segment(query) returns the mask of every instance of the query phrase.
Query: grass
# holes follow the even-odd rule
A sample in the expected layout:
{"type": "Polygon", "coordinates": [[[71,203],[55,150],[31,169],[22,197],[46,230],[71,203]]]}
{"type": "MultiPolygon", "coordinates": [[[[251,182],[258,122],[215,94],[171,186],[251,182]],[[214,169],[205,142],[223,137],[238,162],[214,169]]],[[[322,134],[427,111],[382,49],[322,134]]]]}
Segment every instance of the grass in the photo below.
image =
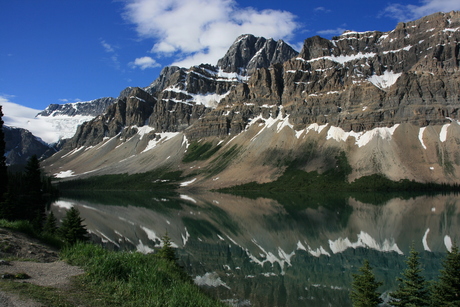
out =
{"type": "Polygon", "coordinates": [[[67,291],[60,291],[55,288],[38,286],[33,284],[27,283],[20,283],[9,280],[2,280],[0,283],[0,288],[4,291],[11,292],[17,294],[20,298],[24,300],[28,299],[32,299],[41,303],[46,306],[66,307],[77,306],[69,300],[70,298],[71,292],[67,291]]]}
{"type": "MultiPolygon", "coordinates": [[[[11,230],[23,233],[31,237],[38,239],[44,243],[54,247],[58,248],[62,247],[63,243],[57,236],[38,232],[29,221],[23,220],[10,221],[5,219],[0,219],[0,227],[3,228],[11,229],[11,230]]],[[[0,249],[6,248],[1,242],[0,244],[0,249]]]]}
{"type": "Polygon", "coordinates": [[[92,291],[101,294],[106,303],[118,306],[225,306],[218,301],[207,296],[198,286],[194,285],[189,276],[173,262],[150,255],[146,255],[135,252],[115,252],[106,250],[96,245],[81,243],[65,249],[61,253],[62,258],[71,264],[83,267],[86,273],[79,280],[92,291]]]}
{"type": "MultiPolygon", "coordinates": [[[[166,259],[162,259],[153,254],[146,255],[136,252],[119,252],[107,250],[100,246],[88,243],[78,243],[72,246],[65,246],[60,253],[61,259],[73,265],[80,266],[85,270],[85,274],[73,278],[70,286],[65,289],[39,286],[28,283],[20,283],[13,281],[26,276],[18,275],[11,279],[0,279],[0,290],[15,293],[23,299],[31,299],[48,306],[66,307],[71,306],[192,306],[226,306],[219,301],[208,296],[197,286],[193,282],[183,269],[174,262],[166,259]]],[[[0,220],[0,226],[25,233],[40,238],[34,231],[32,225],[26,221],[19,221],[11,222],[4,220],[0,220]]]]}

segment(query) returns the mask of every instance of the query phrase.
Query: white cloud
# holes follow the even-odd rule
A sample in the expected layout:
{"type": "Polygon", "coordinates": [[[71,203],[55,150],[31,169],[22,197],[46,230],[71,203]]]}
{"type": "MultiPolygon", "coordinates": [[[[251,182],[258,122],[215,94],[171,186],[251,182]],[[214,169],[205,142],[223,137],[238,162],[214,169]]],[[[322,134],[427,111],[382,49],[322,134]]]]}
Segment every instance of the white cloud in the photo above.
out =
{"type": "Polygon", "coordinates": [[[396,3],[390,5],[386,7],[383,13],[386,16],[394,18],[400,21],[404,21],[413,20],[433,13],[440,12],[448,12],[454,10],[460,10],[460,0],[422,0],[420,5],[408,5],[396,3]]]}
{"type": "Polygon", "coordinates": [[[104,40],[101,40],[101,44],[105,50],[106,52],[111,53],[115,52],[114,48],[104,40]]]}
{"type": "Polygon", "coordinates": [[[44,141],[49,143],[56,142],[55,133],[54,129],[50,123],[45,122],[36,120],[35,116],[42,110],[38,110],[22,106],[15,103],[9,101],[7,96],[0,96],[0,105],[2,105],[2,110],[4,115],[3,118],[4,123],[6,126],[23,128],[28,130],[36,136],[40,137],[44,141]]]}
{"type": "Polygon", "coordinates": [[[15,96],[8,96],[4,95],[6,96],[0,96],[0,103],[3,107],[3,111],[4,115],[3,119],[8,126],[7,119],[10,117],[19,117],[17,116],[23,117],[32,118],[36,116],[41,110],[34,109],[22,106],[9,101],[9,98],[15,96]]]}
{"type": "Polygon", "coordinates": [[[327,9],[324,7],[319,6],[321,7],[317,7],[313,10],[316,11],[321,11],[327,13],[331,12],[331,10],[327,9]]]}
{"type": "Polygon", "coordinates": [[[153,68],[162,66],[153,59],[153,58],[146,56],[140,58],[136,58],[134,62],[133,62],[129,64],[133,67],[138,67],[142,69],[143,70],[149,68],[153,68]]]}
{"type": "Polygon", "coordinates": [[[340,35],[348,29],[338,27],[340,28],[332,29],[330,29],[317,31],[318,34],[323,35],[340,35]]]}
{"type": "Polygon", "coordinates": [[[155,40],[151,52],[161,55],[169,56],[174,55],[181,59],[173,64],[186,67],[201,63],[209,63],[214,64],[224,55],[228,48],[239,35],[249,33],[258,36],[271,37],[275,39],[289,39],[293,32],[298,26],[292,13],[284,11],[270,10],[258,11],[252,8],[239,8],[235,0],[164,0],[160,1],[152,0],[129,0],[125,8],[125,18],[136,25],[136,29],[140,37],[155,40]]]}
{"type": "Polygon", "coordinates": [[[116,48],[110,44],[106,42],[107,41],[101,39],[100,41],[101,45],[106,53],[110,54],[110,56],[108,59],[109,63],[116,69],[120,71],[121,67],[118,57],[119,57],[116,51],[116,48]]]}
{"type": "Polygon", "coordinates": [[[63,98],[61,99],[57,99],[61,102],[66,103],[81,102],[82,100],[78,98],[69,99],[67,98],[63,98]]]}

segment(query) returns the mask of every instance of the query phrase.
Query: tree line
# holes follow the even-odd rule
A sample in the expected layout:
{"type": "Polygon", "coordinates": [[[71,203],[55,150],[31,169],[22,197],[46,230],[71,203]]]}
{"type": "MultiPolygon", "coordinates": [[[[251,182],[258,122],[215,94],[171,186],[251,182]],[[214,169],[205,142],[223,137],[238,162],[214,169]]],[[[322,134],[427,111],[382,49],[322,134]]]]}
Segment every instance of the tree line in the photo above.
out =
{"type": "MultiPolygon", "coordinates": [[[[435,307],[448,306],[460,306],[460,255],[458,247],[454,242],[451,250],[447,254],[442,263],[442,269],[440,270],[438,280],[429,282],[423,277],[419,254],[412,245],[410,253],[405,262],[407,267],[398,278],[398,286],[396,290],[390,293],[390,299],[388,304],[392,306],[414,307],[425,306],[435,307]]],[[[384,284],[377,280],[373,272],[368,260],[364,260],[363,266],[359,270],[359,274],[353,274],[353,278],[352,289],[350,293],[350,297],[354,307],[373,307],[383,303],[382,294],[378,292],[378,288],[384,284]]]]}
{"type": "Polygon", "coordinates": [[[0,218],[9,221],[26,221],[32,226],[34,233],[49,236],[55,236],[67,244],[73,244],[78,241],[85,241],[89,239],[87,229],[82,225],[83,220],[80,216],[78,210],[74,208],[70,209],[63,220],[60,227],[57,226],[58,222],[52,211],[47,210],[52,201],[56,199],[58,195],[58,190],[51,184],[51,177],[45,175],[41,169],[38,157],[34,155],[30,157],[23,171],[9,172],[6,164],[5,151],[5,141],[3,129],[3,116],[2,107],[0,104],[0,218]]]}

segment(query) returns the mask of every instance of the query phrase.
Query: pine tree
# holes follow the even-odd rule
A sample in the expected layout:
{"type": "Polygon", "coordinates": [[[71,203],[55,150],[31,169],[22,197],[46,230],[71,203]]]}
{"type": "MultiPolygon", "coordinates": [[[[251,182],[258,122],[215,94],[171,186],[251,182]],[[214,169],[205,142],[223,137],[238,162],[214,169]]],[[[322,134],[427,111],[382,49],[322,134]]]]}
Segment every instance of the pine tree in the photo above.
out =
{"type": "Polygon", "coordinates": [[[415,250],[413,244],[411,247],[410,254],[407,258],[406,262],[407,268],[401,273],[402,277],[398,278],[399,284],[398,289],[391,293],[392,300],[391,304],[395,306],[414,307],[425,306],[429,306],[429,295],[425,278],[421,275],[422,269],[421,267],[419,253],[415,250]]]}
{"type": "Polygon", "coordinates": [[[382,299],[380,297],[381,293],[377,292],[378,287],[384,284],[376,280],[371,267],[368,260],[364,260],[363,266],[359,270],[362,274],[353,274],[352,290],[350,294],[351,299],[354,307],[371,307],[376,306],[380,303],[382,303],[382,299]]]}
{"type": "Polygon", "coordinates": [[[162,237],[163,246],[158,250],[157,255],[160,258],[176,262],[177,258],[176,257],[174,248],[172,247],[171,240],[167,233],[162,237]]]}
{"type": "Polygon", "coordinates": [[[41,177],[42,173],[39,161],[36,155],[32,155],[28,160],[27,164],[25,168],[25,177],[23,181],[23,190],[21,193],[24,201],[22,210],[24,215],[18,218],[25,219],[35,223],[36,226],[41,225],[44,219],[45,215],[45,203],[42,196],[42,188],[41,177]]]}
{"type": "Polygon", "coordinates": [[[67,212],[65,217],[62,222],[61,226],[58,230],[58,234],[62,239],[66,243],[72,245],[79,241],[88,241],[89,239],[87,230],[82,223],[84,220],[80,216],[79,210],[72,206],[67,212]]]}
{"type": "Polygon", "coordinates": [[[4,123],[2,119],[3,115],[2,111],[2,107],[0,104],[0,203],[1,203],[5,200],[4,195],[7,191],[8,181],[8,176],[6,163],[5,150],[6,146],[4,137],[3,126],[4,123]]]}
{"type": "Polygon", "coordinates": [[[457,246],[454,242],[454,244],[451,251],[447,253],[446,257],[443,262],[443,268],[440,272],[439,280],[433,284],[432,306],[460,306],[460,254],[457,246]]]}
{"type": "Polygon", "coordinates": [[[57,220],[55,216],[52,211],[47,215],[47,217],[45,223],[43,227],[43,232],[47,234],[54,235],[56,232],[58,228],[57,225],[57,220]]]}
{"type": "Polygon", "coordinates": [[[42,173],[39,161],[37,156],[36,155],[32,155],[28,160],[25,169],[25,174],[27,179],[26,183],[28,190],[28,192],[36,194],[41,194],[42,183],[41,181],[42,173]]]}

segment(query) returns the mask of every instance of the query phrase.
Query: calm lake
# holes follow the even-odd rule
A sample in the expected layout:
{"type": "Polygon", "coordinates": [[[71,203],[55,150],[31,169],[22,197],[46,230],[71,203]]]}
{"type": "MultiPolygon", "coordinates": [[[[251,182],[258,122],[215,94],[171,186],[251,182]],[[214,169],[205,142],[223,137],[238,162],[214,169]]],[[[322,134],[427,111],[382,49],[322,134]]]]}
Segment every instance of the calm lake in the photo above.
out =
{"type": "Polygon", "coordinates": [[[454,194],[434,195],[401,195],[378,194],[338,195],[326,193],[315,195],[289,192],[258,197],[251,195],[245,197],[216,193],[155,194],[150,192],[68,193],[50,207],[58,219],[62,219],[67,208],[74,206],[79,210],[94,240],[114,249],[148,252],[159,246],[161,237],[167,233],[178,250],[179,263],[206,292],[235,306],[352,306],[348,297],[353,273],[357,272],[364,259],[368,259],[378,279],[384,282],[380,292],[390,291],[396,287],[396,279],[405,267],[404,261],[412,243],[420,254],[427,279],[436,278],[442,260],[453,241],[460,242],[460,196],[454,194]]]}

